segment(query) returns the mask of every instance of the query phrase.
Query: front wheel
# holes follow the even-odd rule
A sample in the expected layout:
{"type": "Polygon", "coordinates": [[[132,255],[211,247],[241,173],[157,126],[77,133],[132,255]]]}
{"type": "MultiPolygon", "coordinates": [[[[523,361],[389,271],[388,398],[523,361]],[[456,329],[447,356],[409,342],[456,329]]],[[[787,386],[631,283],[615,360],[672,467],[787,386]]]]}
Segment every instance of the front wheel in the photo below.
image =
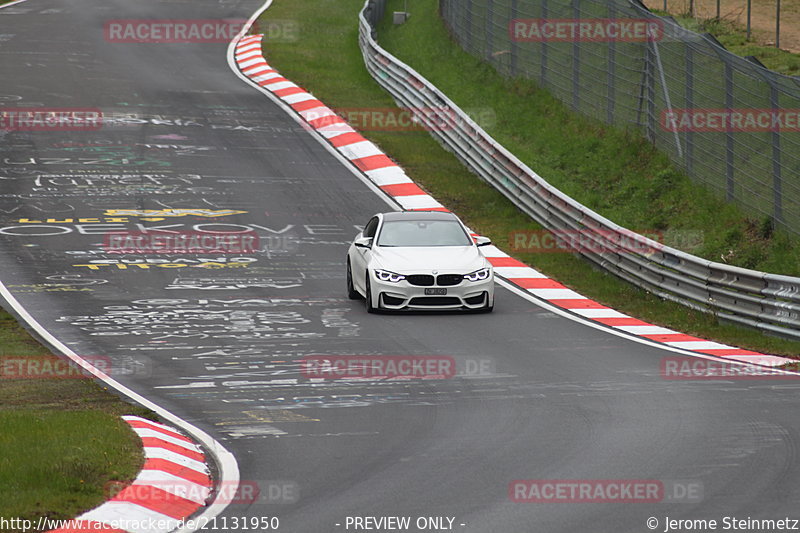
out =
{"type": "Polygon", "coordinates": [[[368,313],[377,313],[378,311],[377,307],[374,306],[372,298],[372,294],[370,282],[369,277],[369,272],[367,271],[365,278],[365,284],[366,290],[365,288],[366,296],[365,300],[366,302],[366,309],[368,313]]]}
{"type": "Polygon", "coordinates": [[[346,272],[347,290],[347,294],[349,299],[354,300],[359,299],[360,295],[354,287],[350,262],[348,257],[347,264],[346,272]]]}

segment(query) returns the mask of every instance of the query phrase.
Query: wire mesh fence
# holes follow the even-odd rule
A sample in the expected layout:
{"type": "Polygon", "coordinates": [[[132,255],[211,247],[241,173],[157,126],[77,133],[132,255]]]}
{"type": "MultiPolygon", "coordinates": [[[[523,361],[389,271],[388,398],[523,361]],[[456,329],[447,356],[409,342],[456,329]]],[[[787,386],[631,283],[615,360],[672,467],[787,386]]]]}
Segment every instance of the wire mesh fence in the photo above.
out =
{"type": "Polygon", "coordinates": [[[776,74],[754,61],[731,54],[711,36],[686,31],[670,18],[657,17],[636,1],[616,0],[440,0],[440,9],[445,22],[456,41],[470,53],[483,59],[505,76],[530,78],[580,113],[620,127],[635,127],[694,179],[748,210],[754,218],[770,217],[775,224],[800,235],[800,79],[776,74]]]}

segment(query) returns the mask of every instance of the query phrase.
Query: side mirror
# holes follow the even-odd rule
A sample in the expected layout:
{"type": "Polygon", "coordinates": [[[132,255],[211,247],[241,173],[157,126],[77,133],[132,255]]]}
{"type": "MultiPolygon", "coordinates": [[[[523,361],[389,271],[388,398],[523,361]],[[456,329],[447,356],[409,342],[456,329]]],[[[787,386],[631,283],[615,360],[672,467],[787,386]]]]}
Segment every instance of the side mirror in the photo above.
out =
{"type": "Polygon", "coordinates": [[[485,246],[492,244],[491,240],[487,237],[483,236],[479,236],[475,238],[476,246],[480,247],[485,246]]]}
{"type": "Polygon", "coordinates": [[[358,237],[354,242],[354,246],[361,248],[371,248],[372,244],[373,238],[369,237],[358,237]]]}

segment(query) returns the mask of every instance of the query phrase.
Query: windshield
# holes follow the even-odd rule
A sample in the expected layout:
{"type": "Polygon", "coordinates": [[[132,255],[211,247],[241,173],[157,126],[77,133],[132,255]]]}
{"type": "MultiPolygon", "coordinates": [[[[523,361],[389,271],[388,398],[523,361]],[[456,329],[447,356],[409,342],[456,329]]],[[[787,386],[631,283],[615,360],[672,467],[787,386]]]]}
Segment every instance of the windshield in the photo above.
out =
{"type": "Polygon", "coordinates": [[[399,220],[397,221],[386,221],[383,225],[378,240],[378,246],[393,247],[436,246],[470,246],[473,242],[456,220],[399,220]]]}

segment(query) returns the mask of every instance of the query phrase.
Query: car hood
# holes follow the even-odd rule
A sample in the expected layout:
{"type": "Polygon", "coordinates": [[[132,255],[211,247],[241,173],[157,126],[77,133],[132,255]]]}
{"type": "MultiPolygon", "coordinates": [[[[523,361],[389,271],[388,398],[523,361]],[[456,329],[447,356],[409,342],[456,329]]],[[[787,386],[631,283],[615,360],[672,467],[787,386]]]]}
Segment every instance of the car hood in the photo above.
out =
{"type": "Polygon", "coordinates": [[[373,268],[380,268],[403,274],[410,273],[428,273],[435,269],[440,273],[468,273],[491,265],[475,246],[456,246],[451,247],[373,247],[372,264],[373,268]]]}

